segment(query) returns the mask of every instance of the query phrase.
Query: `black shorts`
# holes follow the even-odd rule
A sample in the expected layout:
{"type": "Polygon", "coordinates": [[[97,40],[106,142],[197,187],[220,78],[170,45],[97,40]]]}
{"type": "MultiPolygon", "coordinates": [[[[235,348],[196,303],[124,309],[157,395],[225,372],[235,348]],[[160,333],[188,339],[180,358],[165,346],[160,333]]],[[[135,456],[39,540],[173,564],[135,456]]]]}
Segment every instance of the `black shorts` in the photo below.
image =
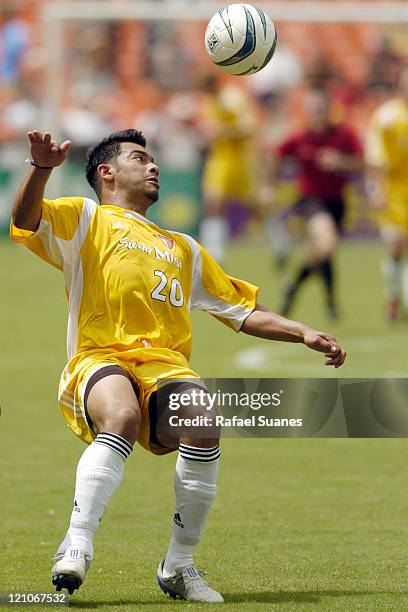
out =
{"type": "Polygon", "coordinates": [[[345,204],[343,198],[333,199],[316,198],[307,196],[300,199],[295,205],[292,210],[294,214],[301,216],[307,220],[311,218],[315,215],[322,212],[328,213],[332,218],[339,230],[341,230],[345,211],[345,204]]]}
{"type": "MultiPolygon", "coordinates": [[[[162,387],[159,391],[155,391],[150,395],[148,407],[150,426],[150,444],[154,447],[165,448],[158,439],[157,430],[161,415],[167,410],[171,394],[179,394],[190,389],[203,389],[203,385],[190,380],[182,380],[180,379],[173,382],[169,382],[162,387]]],[[[93,424],[87,408],[87,403],[90,392],[97,382],[106,377],[113,375],[121,375],[127,378],[131,383],[136,396],[139,401],[139,389],[137,384],[127,372],[117,365],[109,365],[96,371],[89,380],[86,386],[84,394],[84,407],[86,420],[90,429],[94,432],[93,424]]]]}
{"type": "Polygon", "coordinates": [[[154,391],[150,397],[149,402],[150,434],[150,443],[160,447],[165,448],[158,439],[158,429],[161,416],[168,408],[171,394],[180,394],[191,389],[195,389],[202,390],[204,386],[192,381],[180,381],[169,382],[157,391],[154,391]]]}

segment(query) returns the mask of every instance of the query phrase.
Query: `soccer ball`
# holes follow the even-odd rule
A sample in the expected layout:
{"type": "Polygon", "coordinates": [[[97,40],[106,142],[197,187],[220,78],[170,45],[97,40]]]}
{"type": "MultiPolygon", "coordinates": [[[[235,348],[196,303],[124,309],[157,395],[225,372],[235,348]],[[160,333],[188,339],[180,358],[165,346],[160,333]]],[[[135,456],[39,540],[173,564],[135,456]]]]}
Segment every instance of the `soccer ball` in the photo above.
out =
{"type": "Polygon", "coordinates": [[[237,76],[255,74],[264,68],[270,61],[275,51],[277,40],[277,34],[274,24],[262,9],[248,4],[232,4],[219,11],[209,22],[205,35],[205,43],[208,55],[213,63],[230,74],[237,76]]]}

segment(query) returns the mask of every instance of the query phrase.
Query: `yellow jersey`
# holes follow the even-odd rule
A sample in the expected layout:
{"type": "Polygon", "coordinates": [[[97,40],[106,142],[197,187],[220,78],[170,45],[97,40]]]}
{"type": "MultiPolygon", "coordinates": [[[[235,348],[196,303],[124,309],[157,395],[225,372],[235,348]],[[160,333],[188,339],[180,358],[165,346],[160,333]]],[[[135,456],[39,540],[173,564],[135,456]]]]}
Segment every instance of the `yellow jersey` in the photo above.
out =
{"type": "Polygon", "coordinates": [[[204,120],[213,136],[203,171],[203,190],[208,196],[223,199],[236,199],[240,201],[248,202],[253,198],[256,169],[256,156],[254,148],[254,139],[256,124],[250,101],[244,93],[236,87],[228,86],[217,94],[208,96],[204,106],[204,120]]]}
{"type": "Polygon", "coordinates": [[[162,229],[138,213],[113,205],[99,205],[90,199],[82,197],[66,197],[53,201],[44,199],[40,224],[36,232],[23,230],[11,225],[11,236],[14,241],[24,243],[30,250],[63,272],[69,304],[67,343],[68,360],[79,359],[95,354],[120,357],[121,362],[135,362],[148,350],[150,357],[156,352],[158,361],[170,363],[180,360],[180,354],[187,361],[190,357],[192,342],[190,310],[195,308],[206,311],[234,330],[239,331],[244,321],[255,307],[258,290],[255,286],[227,275],[210,255],[190,236],[162,229]]]}
{"type": "Polygon", "coordinates": [[[381,105],[374,113],[369,126],[367,134],[365,152],[366,163],[370,166],[379,167],[385,171],[386,187],[389,198],[398,200],[402,197],[407,200],[408,192],[407,170],[408,164],[408,103],[401,98],[395,98],[381,105]]]}
{"type": "Polygon", "coordinates": [[[250,101],[244,93],[236,87],[228,86],[215,95],[210,95],[206,98],[204,108],[204,117],[210,129],[215,130],[215,136],[211,150],[211,155],[229,158],[247,152],[253,138],[256,124],[250,101]],[[232,134],[228,134],[229,129],[232,134]],[[224,135],[223,130],[227,131],[224,135]]]}

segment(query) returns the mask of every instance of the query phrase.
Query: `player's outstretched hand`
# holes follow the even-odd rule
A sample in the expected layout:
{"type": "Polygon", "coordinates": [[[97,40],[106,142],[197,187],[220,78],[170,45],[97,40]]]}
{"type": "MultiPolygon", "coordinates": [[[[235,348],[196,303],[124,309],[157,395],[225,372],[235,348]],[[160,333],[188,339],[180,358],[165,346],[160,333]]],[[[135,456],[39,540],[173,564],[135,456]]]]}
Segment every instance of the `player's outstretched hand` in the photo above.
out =
{"type": "Polygon", "coordinates": [[[42,133],[36,130],[28,132],[28,136],[30,144],[30,153],[35,164],[41,167],[56,167],[60,165],[65,161],[69,147],[72,143],[68,140],[59,145],[56,141],[52,140],[50,133],[42,133]]]}
{"type": "Polygon", "coordinates": [[[304,335],[304,344],[311,349],[325,354],[327,359],[324,365],[333,366],[336,368],[340,367],[344,362],[346,358],[346,352],[341,347],[335,338],[323,332],[318,332],[311,330],[304,335]]]}

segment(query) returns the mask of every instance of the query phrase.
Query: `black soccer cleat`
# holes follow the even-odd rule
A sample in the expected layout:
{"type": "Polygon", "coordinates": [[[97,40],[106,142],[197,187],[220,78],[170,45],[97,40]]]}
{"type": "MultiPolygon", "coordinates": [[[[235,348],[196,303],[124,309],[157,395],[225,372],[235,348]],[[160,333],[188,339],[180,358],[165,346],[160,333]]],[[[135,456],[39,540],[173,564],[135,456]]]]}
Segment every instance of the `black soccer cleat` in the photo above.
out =
{"type": "Polygon", "coordinates": [[[58,592],[65,588],[67,589],[69,594],[72,595],[74,591],[78,589],[82,583],[80,579],[76,576],[71,575],[67,574],[58,574],[53,577],[52,582],[56,587],[56,591],[58,592]]]}

